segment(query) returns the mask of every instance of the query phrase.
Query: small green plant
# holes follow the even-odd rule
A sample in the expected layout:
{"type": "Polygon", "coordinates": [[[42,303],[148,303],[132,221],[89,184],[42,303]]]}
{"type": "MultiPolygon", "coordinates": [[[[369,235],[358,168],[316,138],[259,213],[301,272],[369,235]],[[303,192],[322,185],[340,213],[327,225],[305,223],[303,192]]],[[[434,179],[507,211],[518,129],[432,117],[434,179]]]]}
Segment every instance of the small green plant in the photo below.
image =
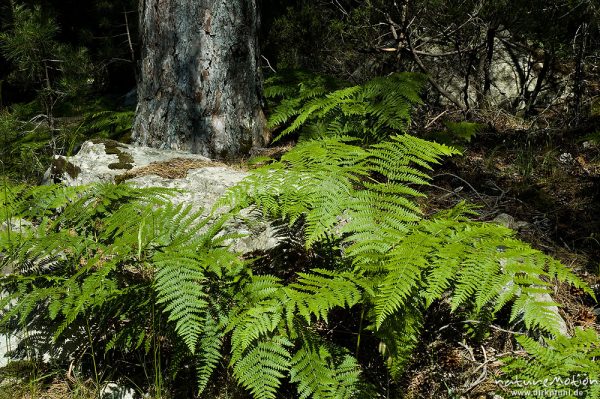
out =
{"type": "Polygon", "coordinates": [[[526,144],[522,147],[516,150],[515,160],[515,164],[518,174],[526,180],[531,178],[535,171],[535,166],[536,162],[535,157],[534,148],[533,148],[530,140],[527,140],[526,144]]]}
{"type": "Polygon", "coordinates": [[[39,126],[34,123],[24,122],[18,119],[13,113],[4,110],[0,112],[0,175],[8,177],[17,180],[30,180],[41,176],[50,159],[49,153],[50,143],[52,140],[52,135],[50,131],[43,126],[39,126]]]}

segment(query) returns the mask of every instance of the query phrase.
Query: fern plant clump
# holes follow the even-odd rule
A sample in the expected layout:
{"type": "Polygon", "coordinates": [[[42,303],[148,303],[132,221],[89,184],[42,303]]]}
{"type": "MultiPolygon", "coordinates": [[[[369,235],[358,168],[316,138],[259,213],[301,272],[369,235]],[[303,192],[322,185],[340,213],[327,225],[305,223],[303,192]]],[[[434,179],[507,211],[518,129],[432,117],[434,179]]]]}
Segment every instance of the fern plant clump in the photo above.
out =
{"type": "MultiPolygon", "coordinates": [[[[507,361],[506,378],[533,378],[550,372],[564,377],[579,373],[594,379],[597,336],[588,331],[566,332],[552,296],[555,282],[564,282],[593,295],[593,291],[564,265],[515,238],[513,230],[468,219],[472,211],[465,203],[426,218],[420,204],[433,167],[458,152],[447,146],[405,134],[408,110],[387,108],[383,87],[395,87],[407,103],[417,103],[411,75],[396,75],[385,80],[328,94],[317,84],[307,103],[295,103],[302,109],[285,119],[299,130],[315,122],[324,128],[319,138],[304,137],[290,152],[250,172],[247,178],[227,192],[207,217],[189,206],[171,204],[170,193],[162,189],[138,189],[125,185],[70,188],[55,186],[34,189],[14,188],[3,191],[3,216],[27,221],[20,230],[0,232],[1,264],[19,271],[0,280],[4,292],[2,324],[6,330],[29,329],[47,343],[75,342],[81,356],[103,350],[108,354],[158,351],[170,355],[165,364],[174,376],[193,366],[197,382],[194,394],[210,397],[214,380],[228,368],[236,382],[257,399],[288,397],[327,399],[389,397],[399,393],[399,383],[423,334],[426,314],[435,303],[447,303],[454,313],[490,321],[503,311],[514,329],[524,334],[519,342],[531,356],[507,361]],[[295,241],[307,256],[302,264],[284,253],[282,266],[271,254],[251,258],[228,250],[227,220],[250,208],[251,216],[280,226],[281,244],[295,241]],[[383,129],[385,140],[366,145],[370,133],[383,129]],[[573,354],[584,366],[562,361],[573,354]],[[383,110],[371,112],[378,100],[383,110]],[[384,373],[390,384],[378,381],[384,373]]],[[[597,392],[592,386],[584,392],[592,399],[597,392]]]]}
{"type": "Polygon", "coordinates": [[[363,85],[349,86],[342,82],[316,75],[306,73],[296,72],[291,74],[275,75],[266,81],[265,97],[277,102],[269,119],[269,128],[275,128],[284,126],[276,140],[288,135],[299,132],[302,138],[317,138],[331,135],[360,137],[365,142],[376,142],[387,138],[395,133],[406,131],[411,121],[410,115],[413,107],[422,103],[420,92],[425,81],[425,76],[415,73],[399,73],[372,80],[363,85]]]}
{"type": "MultiPolygon", "coordinates": [[[[173,191],[164,189],[139,189],[124,185],[104,185],[77,188],[54,185],[33,188],[7,187],[1,195],[3,219],[19,221],[20,226],[1,230],[0,235],[0,248],[2,267],[15,272],[2,277],[0,283],[6,295],[2,299],[2,331],[27,331],[30,339],[22,341],[13,353],[17,358],[34,350],[36,357],[48,354],[57,361],[94,358],[94,366],[110,368],[110,361],[126,355],[154,351],[172,353],[172,359],[199,364],[199,369],[215,366],[217,362],[207,343],[217,341],[221,335],[219,324],[226,308],[228,289],[232,289],[236,276],[246,270],[240,258],[221,245],[230,235],[217,236],[227,217],[204,219],[189,205],[171,205],[173,191]],[[217,286],[220,295],[212,295],[217,286]]],[[[170,362],[170,374],[174,379],[178,372],[177,363],[170,362]]],[[[160,369],[165,360],[159,360],[154,366],[160,369]]]]}

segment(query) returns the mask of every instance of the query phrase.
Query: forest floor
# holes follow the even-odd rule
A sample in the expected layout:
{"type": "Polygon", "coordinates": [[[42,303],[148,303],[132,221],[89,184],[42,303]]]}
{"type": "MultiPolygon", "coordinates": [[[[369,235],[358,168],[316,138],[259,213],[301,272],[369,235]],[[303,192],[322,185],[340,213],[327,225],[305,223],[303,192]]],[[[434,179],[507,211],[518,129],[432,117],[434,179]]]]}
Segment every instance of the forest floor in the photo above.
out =
{"type": "MultiPolygon", "coordinates": [[[[449,208],[462,201],[478,205],[479,220],[500,223],[517,231],[519,238],[568,265],[593,288],[597,297],[600,292],[600,142],[583,131],[565,131],[558,134],[545,132],[531,133],[520,131],[507,132],[499,136],[497,132],[477,135],[462,156],[455,157],[437,169],[426,201],[430,213],[449,208]]],[[[458,315],[451,315],[448,304],[441,303],[430,313],[426,322],[425,335],[404,379],[406,398],[493,398],[498,388],[496,381],[500,378],[500,357],[519,354],[513,344],[515,331],[493,325],[489,335],[480,340],[471,340],[460,332],[471,322],[475,334],[478,321],[466,321],[458,315]]],[[[557,286],[553,299],[561,305],[560,312],[570,329],[580,326],[593,327],[600,331],[598,320],[600,309],[592,299],[581,291],[565,285],[557,286]]]]}

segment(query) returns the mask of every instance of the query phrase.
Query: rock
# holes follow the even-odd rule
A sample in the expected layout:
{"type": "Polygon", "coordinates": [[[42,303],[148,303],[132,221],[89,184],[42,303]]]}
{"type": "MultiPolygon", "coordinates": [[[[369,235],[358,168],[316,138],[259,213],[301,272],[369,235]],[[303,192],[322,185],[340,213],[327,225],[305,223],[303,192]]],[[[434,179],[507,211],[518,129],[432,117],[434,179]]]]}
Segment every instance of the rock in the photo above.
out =
{"type": "MultiPolygon", "coordinates": [[[[161,164],[173,159],[181,158],[192,161],[201,162],[205,165],[212,164],[218,165],[207,158],[197,155],[171,150],[159,150],[146,147],[136,147],[110,140],[96,140],[85,142],[76,155],[69,157],[55,156],[51,166],[45,173],[42,184],[49,184],[59,181],[67,185],[80,185],[98,182],[115,182],[118,177],[137,168],[145,167],[151,164],[161,164]]],[[[129,173],[129,178],[134,174],[129,173]]]]}
{"type": "Polygon", "coordinates": [[[22,229],[26,229],[32,226],[32,223],[24,219],[16,218],[11,218],[10,220],[1,222],[0,225],[0,231],[10,230],[11,231],[21,231],[22,229]]]}
{"type": "Polygon", "coordinates": [[[16,348],[21,341],[22,337],[16,335],[6,334],[0,334],[0,368],[7,366],[10,360],[8,355],[16,348]]]}
{"type": "Polygon", "coordinates": [[[114,382],[109,382],[104,384],[104,385],[100,391],[100,395],[99,395],[101,399],[134,399],[136,394],[135,390],[120,385],[114,382]]]}
{"type": "Polygon", "coordinates": [[[522,221],[517,221],[514,217],[510,215],[505,213],[501,213],[494,218],[493,222],[500,224],[508,228],[518,231],[529,226],[529,223],[522,221]]]}
{"type": "Polygon", "coordinates": [[[565,152],[560,155],[558,159],[559,161],[560,162],[564,164],[569,164],[573,162],[573,158],[574,159],[572,154],[568,153],[565,152]]]}
{"type": "Polygon", "coordinates": [[[500,224],[508,228],[510,228],[514,225],[515,221],[514,217],[505,213],[501,213],[493,219],[493,222],[500,224]]]}
{"type": "MultiPolygon", "coordinates": [[[[69,186],[74,186],[100,182],[121,182],[126,181],[139,187],[159,187],[181,189],[186,191],[173,197],[173,202],[193,204],[195,209],[204,209],[207,213],[227,189],[238,183],[247,176],[247,172],[209,159],[199,155],[179,151],[133,146],[110,140],[85,141],[77,155],[69,157],[56,156],[51,166],[45,173],[43,184],[59,182],[69,186]]],[[[272,227],[261,222],[248,227],[241,219],[248,216],[247,212],[240,215],[240,220],[234,220],[228,227],[228,231],[235,232],[248,233],[248,237],[237,239],[231,243],[234,250],[248,252],[273,248],[277,244],[272,227]]]]}

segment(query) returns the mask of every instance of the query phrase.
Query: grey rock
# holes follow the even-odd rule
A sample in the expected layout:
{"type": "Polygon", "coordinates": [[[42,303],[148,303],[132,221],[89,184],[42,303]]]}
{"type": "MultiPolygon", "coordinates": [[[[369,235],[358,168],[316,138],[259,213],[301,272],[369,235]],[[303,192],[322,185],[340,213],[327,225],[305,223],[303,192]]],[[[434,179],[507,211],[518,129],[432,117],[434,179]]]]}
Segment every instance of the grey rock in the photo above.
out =
{"type": "Polygon", "coordinates": [[[4,231],[8,229],[11,231],[17,231],[17,232],[30,227],[32,226],[32,223],[26,220],[18,218],[11,218],[10,220],[2,222],[0,225],[0,231],[4,231]]]}
{"type": "Polygon", "coordinates": [[[21,341],[22,337],[17,335],[0,334],[0,367],[6,367],[10,360],[8,356],[10,352],[17,348],[18,345],[21,341]]]}
{"type": "MultiPolygon", "coordinates": [[[[179,189],[184,191],[172,197],[174,203],[192,204],[195,209],[203,209],[206,215],[220,197],[231,187],[238,183],[248,175],[246,171],[214,162],[203,156],[175,150],[164,150],[117,143],[112,141],[100,142],[84,142],[78,154],[70,157],[56,156],[53,165],[45,173],[43,184],[49,184],[57,180],[68,186],[74,186],[100,182],[114,182],[127,176],[127,181],[139,187],[158,187],[179,189]],[[172,163],[174,160],[186,166],[180,178],[164,177],[148,171],[161,169],[156,165],[172,163]],[[63,168],[59,170],[54,165],[59,165],[63,168]],[[188,165],[194,166],[187,170],[188,165]],[[122,168],[125,163],[127,168],[122,168]]],[[[243,220],[249,216],[249,210],[245,210],[239,218],[231,222],[227,228],[228,232],[247,234],[247,237],[231,241],[232,249],[242,252],[272,249],[277,243],[272,227],[264,223],[255,223],[251,226],[243,220]]]]}
{"type": "Polygon", "coordinates": [[[529,226],[529,223],[522,221],[517,221],[514,217],[510,215],[505,213],[501,213],[494,218],[493,222],[500,224],[508,228],[518,231],[525,228],[529,226]]]}
{"type": "Polygon", "coordinates": [[[135,390],[120,385],[114,382],[105,383],[101,390],[99,395],[101,399],[134,399],[136,394],[135,390]]]}
{"type": "Polygon", "coordinates": [[[173,159],[182,158],[210,163],[210,159],[202,156],[174,150],[160,150],[147,147],[137,147],[108,140],[98,142],[86,141],[76,155],[68,157],[56,155],[53,164],[45,173],[42,184],[50,184],[56,179],[67,185],[72,186],[101,182],[115,182],[116,177],[124,174],[128,171],[137,168],[147,166],[153,163],[165,162],[173,159]],[[63,170],[52,170],[58,164],[68,165],[63,170]],[[124,163],[116,152],[123,154],[129,160],[124,163]],[[77,174],[69,173],[69,167],[77,170],[77,174]]]}

